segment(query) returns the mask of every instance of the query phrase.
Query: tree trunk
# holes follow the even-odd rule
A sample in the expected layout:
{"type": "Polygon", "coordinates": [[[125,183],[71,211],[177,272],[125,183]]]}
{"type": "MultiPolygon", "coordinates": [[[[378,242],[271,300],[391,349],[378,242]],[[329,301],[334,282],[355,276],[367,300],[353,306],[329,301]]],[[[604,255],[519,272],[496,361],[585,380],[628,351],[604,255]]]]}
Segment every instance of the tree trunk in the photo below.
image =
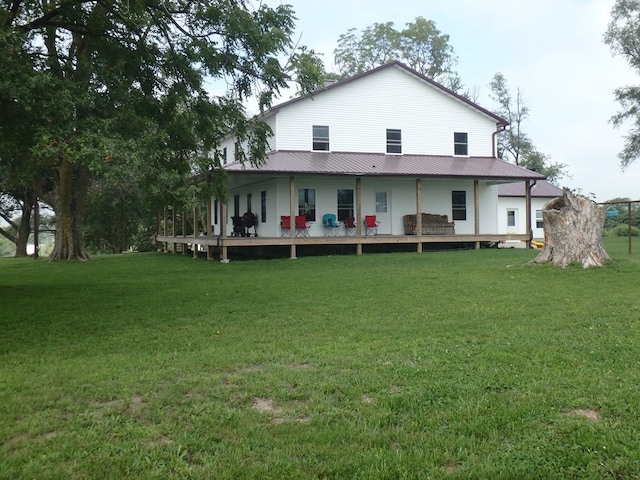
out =
{"type": "Polygon", "coordinates": [[[55,201],[56,223],[55,246],[50,256],[51,260],[77,260],[84,261],[90,258],[84,249],[82,233],[83,218],[89,183],[89,169],[85,166],[73,165],[64,159],[55,172],[55,201]]]}
{"type": "Polygon", "coordinates": [[[31,232],[31,228],[30,224],[32,207],[28,200],[22,201],[22,210],[20,223],[17,229],[17,233],[15,241],[16,249],[15,257],[24,257],[28,256],[27,249],[28,239],[31,232]]]}
{"type": "Polygon", "coordinates": [[[542,209],[545,236],[543,249],[536,258],[528,263],[551,263],[558,266],[565,267],[573,262],[581,263],[584,268],[591,266],[602,266],[609,257],[602,245],[602,236],[605,218],[605,209],[586,198],[574,195],[565,187],[562,197],[558,197],[548,202],[542,209]]]}

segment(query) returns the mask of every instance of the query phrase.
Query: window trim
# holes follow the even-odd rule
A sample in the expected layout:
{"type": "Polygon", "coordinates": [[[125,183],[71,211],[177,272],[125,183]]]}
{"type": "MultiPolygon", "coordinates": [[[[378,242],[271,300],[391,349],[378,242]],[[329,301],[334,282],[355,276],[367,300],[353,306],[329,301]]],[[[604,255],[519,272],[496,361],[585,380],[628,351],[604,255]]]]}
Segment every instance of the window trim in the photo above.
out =
{"type": "Polygon", "coordinates": [[[466,190],[452,190],[451,200],[452,212],[452,221],[467,221],[467,194],[466,190]],[[464,201],[462,202],[456,201],[456,196],[461,196],[464,201]]]}
{"type": "Polygon", "coordinates": [[[517,218],[516,209],[507,209],[507,227],[516,227],[517,222],[517,218]],[[512,223],[509,222],[513,221],[512,222],[512,223]]]}
{"type": "Polygon", "coordinates": [[[347,217],[355,217],[355,201],[354,190],[350,188],[345,188],[343,189],[337,189],[336,192],[337,217],[338,221],[343,221],[347,217]],[[340,192],[350,192],[342,195],[350,196],[350,203],[340,203],[340,192]]]}
{"type": "Polygon", "coordinates": [[[402,129],[391,129],[387,128],[386,131],[386,154],[397,155],[402,155],[402,129]],[[397,134],[398,138],[389,138],[396,134],[397,134]]]}
{"type": "Polygon", "coordinates": [[[330,129],[328,125],[312,125],[312,151],[317,152],[330,152],[330,129]],[[316,131],[318,129],[326,129],[326,136],[321,134],[316,131]],[[315,147],[326,146],[326,148],[317,148],[315,147]]]}
{"type": "Polygon", "coordinates": [[[469,156],[469,151],[468,132],[454,132],[454,156],[469,156]],[[459,137],[463,135],[464,137],[464,141],[459,137]],[[462,149],[465,152],[458,151],[462,149]]]}
{"type": "Polygon", "coordinates": [[[298,215],[304,215],[306,218],[306,220],[312,222],[316,220],[316,188],[298,188],[298,215]],[[313,197],[311,200],[311,196],[313,197]]]}

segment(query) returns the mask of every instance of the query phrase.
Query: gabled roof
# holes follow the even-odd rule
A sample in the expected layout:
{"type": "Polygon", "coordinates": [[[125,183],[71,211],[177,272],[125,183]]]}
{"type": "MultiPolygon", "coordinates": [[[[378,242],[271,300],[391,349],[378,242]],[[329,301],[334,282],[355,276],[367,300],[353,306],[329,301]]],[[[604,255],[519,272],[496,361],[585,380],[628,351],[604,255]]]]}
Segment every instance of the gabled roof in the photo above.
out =
{"type": "Polygon", "coordinates": [[[370,76],[382,70],[392,68],[399,68],[407,73],[416,77],[435,88],[474,109],[495,120],[498,126],[507,126],[509,122],[492,112],[482,107],[459,94],[447,88],[441,84],[398,61],[393,61],[388,63],[340,81],[328,85],[304,96],[297,97],[274,106],[265,113],[263,118],[267,118],[276,114],[279,110],[288,106],[306,99],[311,98],[324,92],[338,88],[345,84],[353,82],[364,77],[370,76]]]}
{"type": "MultiPolygon", "coordinates": [[[[562,189],[552,184],[546,180],[537,180],[536,184],[531,187],[531,196],[536,197],[551,198],[560,197],[564,194],[562,189]]],[[[523,189],[522,183],[507,183],[498,185],[498,196],[503,197],[524,197],[525,193],[523,189]]]]}
{"type": "Polygon", "coordinates": [[[422,155],[389,155],[382,153],[361,153],[339,152],[323,153],[304,151],[276,151],[269,153],[263,165],[256,167],[248,163],[227,165],[223,168],[231,174],[235,173],[288,174],[346,175],[359,176],[389,176],[440,177],[444,178],[457,177],[480,179],[511,180],[535,180],[542,181],[545,177],[540,174],[496,158],[488,157],[465,157],[422,155]]]}

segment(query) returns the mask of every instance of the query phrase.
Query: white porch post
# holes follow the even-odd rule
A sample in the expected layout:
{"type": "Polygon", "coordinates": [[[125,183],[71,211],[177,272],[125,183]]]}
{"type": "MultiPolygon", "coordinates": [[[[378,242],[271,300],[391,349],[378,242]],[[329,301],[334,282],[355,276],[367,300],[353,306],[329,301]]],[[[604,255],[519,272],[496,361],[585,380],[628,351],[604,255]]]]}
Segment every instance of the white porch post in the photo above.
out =
{"type": "Polygon", "coordinates": [[[419,177],[416,181],[416,235],[418,239],[417,252],[420,253],[423,251],[422,238],[421,240],[422,232],[422,215],[421,217],[422,209],[422,179],[419,177]]]}
{"type": "Polygon", "coordinates": [[[223,202],[219,202],[220,208],[220,215],[219,219],[220,229],[220,263],[229,263],[228,254],[228,248],[226,244],[227,232],[227,204],[223,202]]]}
{"type": "MultiPolygon", "coordinates": [[[[186,226],[187,222],[186,211],[183,209],[181,212],[182,238],[186,238],[187,234],[186,233],[186,226]]],[[[186,255],[186,243],[182,243],[181,246],[183,255],[186,255]]]]}
{"type": "Polygon", "coordinates": [[[199,214],[200,214],[198,204],[194,208],[193,214],[194,232],[194,238],[193,249],[192,254],[193,258],[197,258],[197,252],[199,248],[198,243],[197,245],[196,240],[199,236],[199,214]]]}
{"type": "Polygon", "coordinates": [[[531,247],[532,233],[532,225],[531,216],[532,212],[531,205],[531,195],[530,180],[525,180],[525,197],[526,201],[525,206],[525,221],[526,233],[528,236],[528,240],[526,241],[526,245],[529,250],[531,247]]]}
{"type": "Polygon", "coordinates": [[[295,177],[290,175],[289,182],[290,204],[290,231],[289,236],[291,241],[290,254],[290,259],[296,259],[297,255],[295,241],[295,219],[297,207],[295,191],[295,177]]]}
{"type": "MultiPolygon", "coordinates": [[[[361,177],[356,177],[356,203],[354,215],[356,218],[356,234],[359,238],[362,234],[362,219],[360,218],[361,214],[361,195],[362,197],[361,177]]],[[[362,255],[362,243],[358,242],[357,245],[357,255],[362,255]]]]}
{"type": "MultiPolygon", "coordinates": [[[[480,231],[480,204],[479,185],[479,181],[474,179],[474,231],[475,235],[479,235],[480,231]]],[[[478,250],[480,249],[480,242],[476,240],[475,245],[475,249],[478,250]]]]}
{"type": "Polygon", "coordinates": [[[213,231],[212,220],[212,215],[211,198],[209,198],[207,202],[207,210],[206,215],[207,229],[206,234],[208,238],[207,249],[207,259],[210,260],[212,259],[212,247],[210,243],[212,236],[213,231]]]}

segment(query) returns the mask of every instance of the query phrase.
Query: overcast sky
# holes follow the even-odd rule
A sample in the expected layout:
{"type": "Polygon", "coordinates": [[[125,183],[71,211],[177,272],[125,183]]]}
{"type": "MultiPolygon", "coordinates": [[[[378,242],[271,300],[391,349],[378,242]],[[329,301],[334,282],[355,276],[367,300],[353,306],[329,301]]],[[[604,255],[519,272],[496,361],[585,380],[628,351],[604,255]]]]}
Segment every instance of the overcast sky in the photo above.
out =
{"type": "Polygon", "coordinates": [[[490,80],[497,71],[503,73],[512,90],[520,89],[530,110],[530,117],[524,127],[538,149],[550,156],[552,161],[567,164],[571,177],[560,179],[560,185],[579,189],[586,194],[593,193],[599,202],[618,197],[630,197],[634,200],[640,200],[640,160],[623,172],[616,154],[622,149],[625,130],[614,130],[608,119],[620,109],[613,97],[613,90],[621,86],[640,83],[640,79],[620,57],[614,58],[602,40],[615,0],[397,0],[392,2],[376,0],[264,0],[271,6],[283,3],[292,5],[298,18],[297,29],[303,44],[323,54],[326,70],[337,71],[333,61],[333,53],[338,37],[352,27],[361,30],[375,23],[393,22],[398,30],[419,16],[434,21],[441,32],[450,36],[449,42],[458,57],[457,69],[466,88],[479,92],[478,103],[489,110],[495,106],[488,98],[490,80]]]}

